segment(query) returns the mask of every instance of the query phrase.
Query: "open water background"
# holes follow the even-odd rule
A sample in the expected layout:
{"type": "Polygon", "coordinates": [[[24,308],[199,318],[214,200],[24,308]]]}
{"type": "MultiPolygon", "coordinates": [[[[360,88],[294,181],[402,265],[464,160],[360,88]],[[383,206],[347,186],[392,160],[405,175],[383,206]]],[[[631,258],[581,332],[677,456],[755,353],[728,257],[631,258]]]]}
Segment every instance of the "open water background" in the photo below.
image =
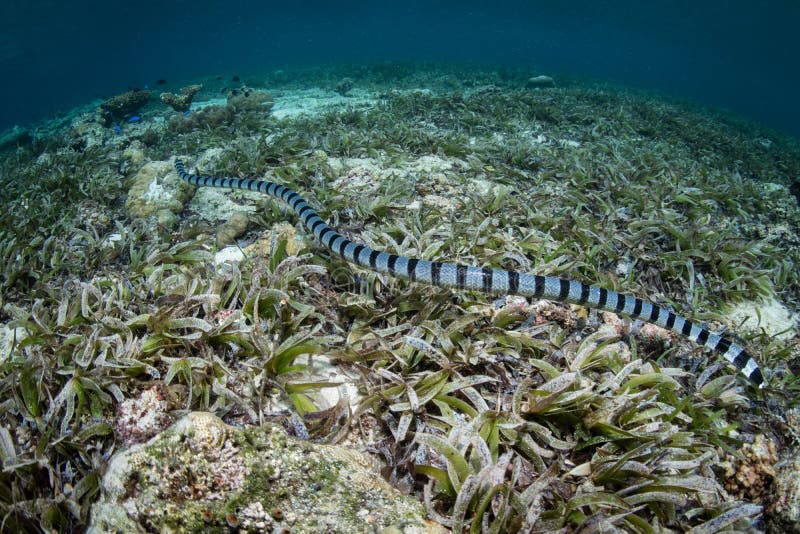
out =
{"type": "Polygon", "coordinates": [[[0,3],[0,129],[37,120],[100,97],[106,97],[162,79],[175,83],[210,74],[306,65],[395,61],[429,61],[520,66],[537,73],[593,78],[656,91],[730,111],[800,138],[800,5],[799,1],[683,0],[645,2],[616,0],[528,1],[298,1],[294,2],[182,0],[124,2],[98,1],[5,0],[0,3]]]}

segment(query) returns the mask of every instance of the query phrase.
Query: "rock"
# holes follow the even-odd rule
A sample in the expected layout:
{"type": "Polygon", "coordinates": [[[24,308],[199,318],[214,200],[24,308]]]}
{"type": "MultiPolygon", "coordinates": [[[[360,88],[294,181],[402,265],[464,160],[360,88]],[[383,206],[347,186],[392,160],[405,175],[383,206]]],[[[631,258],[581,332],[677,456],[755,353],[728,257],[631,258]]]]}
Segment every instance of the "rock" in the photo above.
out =
{"type": "Polygon", "coordinates": [[[245,259],[245,254],[239,246],[229,246],[224,248],[223,248],[216,253],[214,257],[214,265],[219,266],[226,263],[233,264],[237,264],[245,259]]]}
{"type": "Polygon", "coordinates": [[[738,499],[752,502],[758,504],[762,504],[769,499],[776,472],[775,465],[778,461],[776,444],[767,436],[760,434],[755,436],[753,443],[744,443],[736,455],[728,454],[719,465],[724,470],[723,486],[726,490],[738,499]]]}
{"type": "Polygon", "coordinates": [[[168,124],[170,130],[180,133],[186,133],[197,129],[216,128],[233,120],[235,114],[234,110],[224,106],[212,104],[193,110],[189,115],[181,114],[173,114],[169,119],[168,124]]]}
{"type": "Polygon", "coordinates": [[[773,296],[757,301],[746,301],[735,304],[728,310],[727,317],[729,324],[736,325],[738,331],[748,331],[756,333],[765,332],[769,335],[786,343],[797,335],[796,324],[799,318],[791,312],[787,306],[773,296]]]}
{"type": "Polygon", "coordinates": [[[126,211],[131,218],[155,219],[159,225],[167,227],[173,226],[177,221],[176,214],[180,213],[193,194],[194,188],[179,177],[174,169],[172,161],[153,161],[144,165],[135,176],[126,201],[126,211]]]}
{"type": "Polygon", "coordinates": [[[150,90],[132,90],[113,97],[101,103],[97,111],[97,121],[101,124],[107,127],[115,120],[123,119],[135,114],[138,110],[148,102],[151,96],[150,90]]]}
{"type": "Polygon", "coordinates": [[[111,225],[112,219],[109,214],[107,206],[91,200],[87,199],[80,202],[77,206],[77,223],[86,228],[95,228],[99,230],[107,230],[111,225]]]}
{"type": "Polygon", "coordinates": [[[216,239],[216,244],[218,248],[222,248],[229,244],[231,244],[235,239],[243,234],[247,228],[249,221],[247,214],[239,211],[233,213],[229,220],[221,225],[217,230],[216,239]]]}
{"type": "Polygon", "coordinates": [[[274,102],[272,95],[268,92],[246,88],[234,89],[227,93],[227,107],[237,113],[242,112],[258,111],[267,113],[272,109],[274,102]]]}
{"type": "Polygon", "coordinates": [[[129,517],[127,512],[124,507],[118,505],[103,503],[95,503],[92,509],[93,518],[98,518],[92,522],[86,533],[103,534],[114,532],[136,534],[145,534],[148,532],[138,523],[129,517]]]}
{"type": "Polygon", "coordinates": [[[122,156],[127,159],[129,164],[132,166],[141,166],[145,161],[146,157],[144,148],[139,141],[133,141],[130,145],[123,150],[122,156]]]}
{"type": "MultiPolygon", "coordinates": [[[[771,483],[767,488],[765,495],[766,506],[765,515],[770,532],[800,532],[800,453],[796,446],[780,453],[780,461],[772,463],[771,483]]],[[[800,425],[800,408],[792,408],[786,412],[787,436],[796,435],[800,425]]]]}
{"type": "Polygon", "coordinates": [[[162,102],[172,107],[174,111],[183,112],[189,110],[192,101],[196,93],[202,89],[203,85],[192,85],[181,88],[180,95],[166,92],[161,94],[160,98],[162,102]]]}
{"type": "Polygon", "coordinates": [[[315,444],[289,437],[281,426],[272,424],[243,429],[228,426],[211,413],[193,412],[144,444],[137,445],[112,457],[102,483],[102,497],[93,507],[89,533],[112,532],[223,532],[231,529],[249,532],[349,532],[401,531],[406,533],[445,532],[438,524],[426,522],[424,508],[416,499],[402,495],[383,480],[369,457],[346,447],[315,444]]]}
{"type": "Polygon", "coordinates": [[[771,490],[776,500],[768,510],[769,523],[775,532],[800,532],[800,485],[797,480],[800,475],[800,458],[796,456],[789,460],[778,472],[771,490]]]}
{"type": "Polygon", "coordinates": [[[345,77],[338,82],[335,88],[335,91],[342,96],[346,96],[349,91],[353,88],[354,84],[353,80],[349,77],[345,77]]]}
{"type": "Polygon", "coordinates": [[[307,241],[304,234],[299,235],[295,227],[287,223],[283,222],[277,224],[272,227],[271,231],[266,233],[245,249],[246,255],[254,255],[266,259],[270,258],[273,252],[273,247],[282,240],[286,241],[285,249],[288,256],[298,255],[305,251],[308,247],[307,241]]]}
{"type": "Polygon", "coordinates": [[[170,404],[168,400],[169,395],[165,386],[162,382],[157,382],[150,387],[140,393],[138,397],[126,399],[117,406],[117,412],[114,422],[116,433],[123,441],[127,445],[143,442],[166,428],[172,421],[169,414],[170,404]]]}
{"type": "MultiPolygon", "coordinates": [[[[257,213],[257,203],[266,197],[260,192],[240,190],[231,195],[231,190],[211,187],[198,187],[188,206],[189,210],[198,214],[200,218],[216,226],[220,225],[230,220],[237,212],[249,217],[257,213]]],[[[214,168],[207,165],[202,166],[198,164],[196,168],[214,168]]]]}
{"type": "Polygon", "coordinates": [[[542,75],[529,78],[526,83],[526,88],[543,88],[554,87],[555,85],[554,79],[549,76],[542,75]]]}

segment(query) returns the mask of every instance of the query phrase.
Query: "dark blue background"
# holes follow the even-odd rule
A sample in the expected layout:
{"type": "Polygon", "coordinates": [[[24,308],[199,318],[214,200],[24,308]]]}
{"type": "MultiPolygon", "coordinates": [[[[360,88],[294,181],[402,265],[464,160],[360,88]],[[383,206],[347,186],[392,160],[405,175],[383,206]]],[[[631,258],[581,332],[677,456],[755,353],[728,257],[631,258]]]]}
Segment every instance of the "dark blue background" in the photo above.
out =
{"type": "Polygon", "coordinates": [[[2,0],[0,7],[0,129],[16,123],[26,123],[61,109],[162,78],[179,81],[192,77],[297,64],[394,60],[426,60],[505,64],[530,67],[532,72],[568,72],[660,91],[729,110],[800,137],[800,60],[800,3],[796,1],[584,1],[404,1],[296,2],[181,0],[122,2],[103,1],[61,2],[42,0],[2,0]]]}

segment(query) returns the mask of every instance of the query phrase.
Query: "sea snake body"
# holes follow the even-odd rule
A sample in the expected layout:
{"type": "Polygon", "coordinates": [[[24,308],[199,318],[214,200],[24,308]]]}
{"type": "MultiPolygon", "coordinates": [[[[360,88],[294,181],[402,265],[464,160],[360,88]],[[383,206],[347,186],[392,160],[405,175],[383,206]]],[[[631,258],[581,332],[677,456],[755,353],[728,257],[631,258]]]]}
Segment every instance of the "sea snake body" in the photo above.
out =
{"type": "Polygon", "coordinates": [[[329,250],[348,261],[369,269],[403,279],[440,286],[498,294],[509,294],[567,302],[620,313],[649,322],[685,336],[694,342],[718,353],[762,389],[766,385],[756,360],[739,345],[727,338],[700,326],[666,309],[633,296],[622,294],[584,283],[555,277],[416,259],[374,250],[363,244],[351,241],[332,229],[299,194],[284,185],[258,179],[199,176],[187,173],[182,160],[176,159],[174,165],[179,177],[193,185],[258,191],[280,199],[290,205],[311,233],[329,250]]]}

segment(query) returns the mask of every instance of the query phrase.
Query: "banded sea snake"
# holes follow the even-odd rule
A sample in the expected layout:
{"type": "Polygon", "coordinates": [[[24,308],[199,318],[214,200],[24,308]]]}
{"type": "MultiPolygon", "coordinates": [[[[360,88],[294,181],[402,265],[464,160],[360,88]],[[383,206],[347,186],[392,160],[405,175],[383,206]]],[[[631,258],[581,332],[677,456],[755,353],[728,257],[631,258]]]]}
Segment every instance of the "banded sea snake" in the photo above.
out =
{"type": "Polygon", "coordinates": [[[723,336],[698,325],[664,308],[635,297],[576,281],[555,277],[416,259],[374,250],[363,244],[349,240],[331,228],[299,194],[286,186],[258,179],[199,176],[186,172],[183,161],[176,158],[174,165],[179,177],[192,185],[257,191],[281,199],[295,211],[309,231],[329,250],[347,261],[368,269],[403,279],[439,286],[478,291],[486,293],[516,295],[576,304],[619,313],[651,323],[685,336],[694,342],[718,353],[762,389],[766,385],[757,363],[740,345],[723,336]]]}

